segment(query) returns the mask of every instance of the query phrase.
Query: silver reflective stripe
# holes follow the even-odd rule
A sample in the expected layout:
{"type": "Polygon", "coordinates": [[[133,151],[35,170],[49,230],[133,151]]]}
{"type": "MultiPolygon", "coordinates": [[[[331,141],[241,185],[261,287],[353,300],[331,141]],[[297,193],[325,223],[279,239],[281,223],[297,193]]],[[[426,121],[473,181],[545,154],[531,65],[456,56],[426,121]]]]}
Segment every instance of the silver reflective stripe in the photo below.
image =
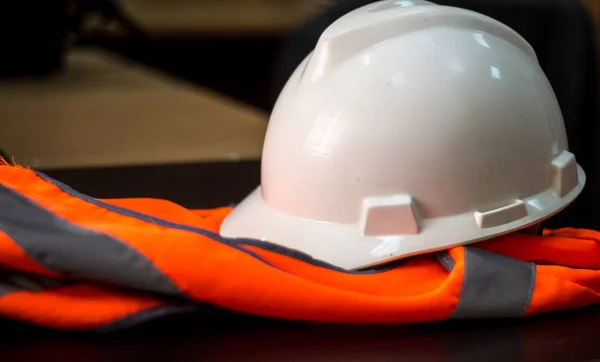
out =
{"type": "Polygon", "coordinates": [[[52,213],[11,189],[0,184],[0,229],[13,239],[27,254],[44,267],[69,278],[93,281],[147,291],[183,297],[184,295],[176,285],[169,279],[147,258],[132,247],[112,236],[78,226],[52,213]]]}
{"type": "Polygon", "coordinates": [[[72,284],[68,281],[43,276],[39,276],[25,273],[6,270],[0,270],[0,298],[14,292],[19,292],[23,291],[34,292],[66,286],[72,284]]]}
{"type": "MultiPolygon", "coordinates": [[[[472,247],[465,247],[464,274],[459,303],[450,319],[491,318],[505,318],[522,316],[529,306],[534,288],[536,269],[533,263],[526,262],[472,247]]],[[[445,252],[438,255],[438,260],[450,272],[454,266],[454,260],[445,252]]]]}

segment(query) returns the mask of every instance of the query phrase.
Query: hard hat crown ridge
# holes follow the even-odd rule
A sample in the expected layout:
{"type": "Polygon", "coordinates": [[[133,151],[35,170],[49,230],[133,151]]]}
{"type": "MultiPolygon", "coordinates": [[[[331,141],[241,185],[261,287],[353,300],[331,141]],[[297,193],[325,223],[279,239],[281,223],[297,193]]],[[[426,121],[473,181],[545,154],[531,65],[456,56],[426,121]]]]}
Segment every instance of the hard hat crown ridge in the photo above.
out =
{"type": "Polygon", "coordinates": [[[230,213],[220,229],[224,236],[263,239],[296,249],[343,268],[360,268],[408,256],[479,241],[529,226],[555,214],[572,202],[582,190],[586,176],[568,149],[565,127],[556,97],[529,44],[508,27],[483,15],[457,8],[437,6],[424,1],[382,1],[358,9],[337,20],[323,34],[312,54],[306,57],[289,79],[273,109],[263,148],[261,185],[230,213]]]}
{"type": "Polygon", "coordinates": [[[532,47],[516,32],[498,21],[478,13],[458,8],[445,6],[438,6],[426,1],[385,1],[371,4],[351,12],[343,16],[326,29],[320,38],[314,54],[306,70],[313,82],[322,76],[330,69],[354,55],[377,45],[413,32],[417,32],[434,28],[462,28],[466,30],[477,28],[480,33],[492,35],[502,39],[521,49],[524,53],[529,54],[535,61],[537,57],[532,47]]]}

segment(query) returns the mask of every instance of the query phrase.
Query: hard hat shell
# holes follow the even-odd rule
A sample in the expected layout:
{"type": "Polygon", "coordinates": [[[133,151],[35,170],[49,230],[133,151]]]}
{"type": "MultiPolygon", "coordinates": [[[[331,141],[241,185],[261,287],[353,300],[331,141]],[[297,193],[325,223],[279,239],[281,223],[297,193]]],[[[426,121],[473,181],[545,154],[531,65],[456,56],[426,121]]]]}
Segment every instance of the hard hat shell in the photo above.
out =
{"type": "Polygon", "coordinates": [[[233,210],[222,225],[221,235],[265,240],[307,253],[316,258],[347,269],[363,268],[403,257],[480,241],[529,226],[555,214],[572,202],[584,187],[585,175],[568,149],[564,124],[558,103],[530,45],[514,31],[495,20],[471,11],[413,0],[377,2],[355,10],[334,22],[322,35],[314,51],[298,66],[280,95],[270,119],[263,150],[261,185],[233,210]]]}

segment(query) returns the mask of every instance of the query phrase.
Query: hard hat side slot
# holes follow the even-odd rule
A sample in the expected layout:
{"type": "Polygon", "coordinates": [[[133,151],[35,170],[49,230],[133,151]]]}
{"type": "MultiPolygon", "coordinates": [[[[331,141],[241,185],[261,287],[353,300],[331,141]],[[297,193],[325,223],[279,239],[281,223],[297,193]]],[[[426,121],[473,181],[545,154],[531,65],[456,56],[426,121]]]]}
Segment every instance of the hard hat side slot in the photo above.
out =
{"type": "Polygon", "coordinates": [[[507,206],[484,212],[475,212],[474,215],[477,225],[481,228],[488,228],[503,225],[518,220],[527,216],[528,214],[525,203],[521,200],[517,200],[517,201],[507,206]]]}
{"type": "Polygon", "coordinates": [[[555,195],[559,197],[563,197],[566,195],[577,186],[579,181],[578,178],[577,166],[574,154],[567,151],[563,151],[552,161],[553,171],[552,187],[555,195]]]}
{"type": "Polygon", "coordinates": [[[394,195],[387,197],[368,197],[363,200],[363,206],[360,220],[360,224],[363,235],[368,236],[401,235],[404,234],[418,234],[420,231],[420,221],[414,200],[410,195],[394,195]]]}

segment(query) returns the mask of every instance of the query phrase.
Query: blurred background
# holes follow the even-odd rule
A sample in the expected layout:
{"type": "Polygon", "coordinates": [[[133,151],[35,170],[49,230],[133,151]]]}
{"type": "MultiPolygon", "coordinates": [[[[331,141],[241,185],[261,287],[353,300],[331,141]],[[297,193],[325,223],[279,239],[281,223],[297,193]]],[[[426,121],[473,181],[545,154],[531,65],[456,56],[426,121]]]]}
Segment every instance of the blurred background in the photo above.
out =
{"type": "MultiPolygon", "coordinates": [[[[22,0],[6,5],[7,20],[0,24],[3,50],[0,59],[0,147],[4,156],[20,164],[41,170],[83,192],[101,198],[126,197],[153,197],[169,199],[187,207],[200,208],[216,207],[237,202],[260,183],[260,153],[269,115],[277,95],[294,68],[313,47],[322,31],[340,15],[373,1],[353,0],[64,0],[41,1],[22,0]]],[[[598,50],[600,46],[600,0],[439,0],[437,4],[463,7],[486,14],[514,28],[532,44],[555,90],[565,117],[571,148],[588,174],[588,186],[584,194],[569,210],[553,221],[556,226],[600,227],[599,215],[600,193],[596,173],[600,166],[600,130],[598,126],[598,50]]]]}

